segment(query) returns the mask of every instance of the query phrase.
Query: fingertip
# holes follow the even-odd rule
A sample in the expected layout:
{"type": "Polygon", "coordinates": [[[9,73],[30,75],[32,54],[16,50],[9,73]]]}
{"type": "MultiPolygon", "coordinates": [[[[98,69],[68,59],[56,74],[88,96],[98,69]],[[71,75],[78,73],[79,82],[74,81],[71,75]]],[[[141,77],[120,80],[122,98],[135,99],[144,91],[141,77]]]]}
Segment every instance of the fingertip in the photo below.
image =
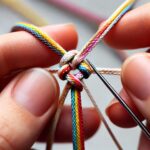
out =
{"type": "Polygon", "coordinates": [[[105,42],[112,47],[119,49],[132,49],[137,48],[148,47],[150,43],[149,40],[150,31],[149,30],[150,21],[149,20],[150,16],[149,13],[150,5],[149,3],[147,4],[142,6],[134,9],[126,13],[120,20],[107,35],[105,38],[105,42]]]}
{"type": "Polygon", "coordinates": [[[0,143],[0,148],[2,144],[6,150],[8,145],[13,148],[8,149],[29,149],[33,144],[45,126],[46,122],[49,120],[51,120],[57,104],[59,95],[58,92],[57,82],[52,75],[43,69],[39,68],[33,68],[35,69],[30,69],[22,73],[12,80],[2,92],[1,94],[0,105],[3,109],[0,110],[0,128],[6,125],[7,130],[3,130],[0,134],[1,140],[6,140],[8,143],[0,143]]]}
{"type": "MultiPolygon", "coordinates": [[[[136,123],[135,122],[124,107],[115,99],[113,99],[110,103],[106,109],[106,113],[109,118],[115,125],[120,126],[118,127],[128,128],[136,126],[136,123]]],[[[120,93],[120,95],[123,99],[125,102],[140,120],[143,120],[144,119],[142,115],[138,110],[136,106],[134,104],[130,98],[127,94],[125,90],[123,89],[120,93]]]]}
{"type": "Polygon", "coordinates": [[[150,54],[148,53],[140,53],[132,56],[126,61],[122,68],[122,81],[123,85],[134,104],[136,105],[138,109],[143,115],[146,119],[149,119],[150,117],[149,109],[150,103],[149,94],[150,96],[149,90],[150,92],[150,70],[149,66],[150,62],[150,54]]]}
{"type": "Polygon", "coordinates": [[[78,34],[76,28],[76,26],[72,23],[67,23],[69,24],[65,24],[53,25],[44,27],[43,30],[47,32],[48,34],[52,36],[52,38],[56,41],[66,50],[76,49],[76,48],[78,41],[78,34]]]}
{"type": "Polygon", "coordinates": [[[33,69],[29,69],[21,73],[12,80],[5,88],[2,92],[2,96],[11,98],[18,106],[26,110],[36,116],[43,116],[53,105],[57,104],[59,96],[59,88],[58,83],[53,75],[45,70],[46,69],[36,68],[31,68],[33,69]]]}
{"type": "Polygon", "coordinates": [[[146,56],[147,58],[147,54],[145,53],[138,53],[136,54],[135,54],[131,56],[126,59],[122,66],[122,75],[127,71],[125,70],[129,67],[128,66],[132,65],[131,64],[135,59],[140,60],[141,60],[141,57],[145,57],[146,56]]]}
{"type": "Polygon", "coordinates": [[[138,53],[140,54],[135,54],[127,59],[123,65],[122,68],[122,74],[121,76],[122,82],[125,88],[138,98],[141,99],[146,99],[149,95],[149,84],[150,82],[149,77],[150,71],[149,67],[150,59],[150,54],[148,53],[138,53]]]}
{"type": "Polygon", "coordinates": [[[98,113],[96,109],[94,108],[86,108],[84,112],[83,113],[84,117],[85,131],[86,135],[85,133],[85,138],[87,139],[91,137],[95,134],[99,127],[101,123],[101,121],[98,113]]]}
{"type": "MultiPolygon", "coordinates": [[[[53,51],[44,45],[36,38],[30,34],[24,31],[18,31],[20,32],[15,32],[7,34],[0,36],[0,47],[1,51],[0,56],[0,64],[1,70],[0,75],[1,77],[9,73],[10,71],[15,70],[22,68],[39,67],[47,67],[55,64],[59,62],[60,61],[60,57],[53,51]]],[[[76,29],[74,25],[72,24],[66,24],[61,25],[55,25],[43,27],[40,29],[46,32],[46,33],[66,50],[71,50],[76,48],[78,40],[78,37],[76,29]]]]}
{"type": "Polygon", "coordinates": [[[117,103],[114,103],[108,107],[107,106],[106,113],[107,115],[111,121],[111,122],[120,127],[127,128],[136,126],[136,124],[132,121],[130,117],[126,112],[120,105],[119,102],[115,102],[117,103]]]}

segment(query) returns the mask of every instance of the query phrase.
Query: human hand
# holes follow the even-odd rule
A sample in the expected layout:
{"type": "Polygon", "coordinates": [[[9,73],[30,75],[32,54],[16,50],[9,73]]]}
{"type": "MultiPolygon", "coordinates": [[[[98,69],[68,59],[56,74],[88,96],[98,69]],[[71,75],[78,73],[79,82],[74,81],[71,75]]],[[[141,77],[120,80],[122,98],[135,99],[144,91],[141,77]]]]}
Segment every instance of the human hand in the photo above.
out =
{"type": "MultiPolygon", "coordinates": [[[[23,31],[21,31],[0,36],[0,88],[1,92],[0,99],[0,149],[7,150],[25,150],[29,149],[36,140],[44,141],[48,127],[48,125],[46,129],[46,125],[51,123],[53,115],[56,110],[58,101],[59,93],[59,87],[57,82],[54,77],[43,69],[37,68],[38,67],[45,67],[50,66],[56,64],[59,60],[58,56],[49,50],[45,47],[36,39],[31,35],[23,31]],[[24,69],[26,68],[33,68],[19,74],[12,79],[9,73],[15,70],[20,69],[24,69]],[[3,77],[7,75],[8,77],[4,81],[3,77]]],[[[55,40],[67,50],[75,49],[77,42],[77,34],[73,25],[69,24],[65,25],[49,26],[42,29],[46,32],[55,40]]],[[[71,108],[68,106],[64,106],[61,117],[57,127],[55,140],[58,142],[67,142],[71,141],[72,137],[71,130],[72,126],[71,119],[71,108]]],[[[87,138],[93,135],[96,131],[98,127],[100,122],[99,118],[95,109],[91,108],[85,108],[83,111],[84,120],[85,124],[85,137],[87,138]]]]}
{"type": "MultiPolygon", "coordinates": [[[[125,62],[122,67],[122,77],[123,89],[120,93],[127,103],[137,115],[142,120],[146,119],[150,124],[150,67],[150,53],[140,53],[132,56],[128,58],[125,62]]],[[[105,39],[107,43],[111,46],[115,48],[122,49],[132,49],[137,48],[150,47],[150,28],[149,30],[150,22],[150,16],[149,12],[150,8],[150,3],[133,10],[127,13],[119,22],[110,32],[105,39]]],[[[106,111],[111,121],[117,125],[121,127],[133,127],[136,125],[133,120],[119,103],[119,101],[113,100],[108,107],[106,111]]],[[[150,147],[150,142],[145,135],[141,134],[139,145],[139,150],[148,150],[150,147]]]]}

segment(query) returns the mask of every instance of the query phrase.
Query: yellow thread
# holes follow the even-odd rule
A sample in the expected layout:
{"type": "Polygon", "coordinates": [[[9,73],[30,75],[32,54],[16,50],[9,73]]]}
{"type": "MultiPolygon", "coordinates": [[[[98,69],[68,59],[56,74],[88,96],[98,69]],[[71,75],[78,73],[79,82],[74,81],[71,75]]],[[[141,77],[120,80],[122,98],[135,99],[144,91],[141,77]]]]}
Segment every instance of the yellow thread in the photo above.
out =
{"type": "Polygon", "coordinates": [[[32,8],[21,0],[0,0],[0,2],[7,6],[11,8],[22,15],[23,16],[29,20],[34,24],[38,26],[43,26],[48,25],[48,22],[42,17],[32,8]]]}

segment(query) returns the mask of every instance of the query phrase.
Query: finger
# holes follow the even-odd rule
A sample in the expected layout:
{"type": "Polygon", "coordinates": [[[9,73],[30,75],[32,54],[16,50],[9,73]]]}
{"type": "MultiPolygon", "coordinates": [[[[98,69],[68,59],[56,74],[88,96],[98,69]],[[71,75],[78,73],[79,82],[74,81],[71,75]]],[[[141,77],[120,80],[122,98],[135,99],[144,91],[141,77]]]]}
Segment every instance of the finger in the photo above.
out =
{"type": "Polygon", "coordinates": [[[24,71],[21,69],[22,70],[13,71],[5,76],[1,77],[0,80],[0,92],[4,89],[7,84],[16,76],[20,73],[24,71]]]}
{"type": "Polygon", "coordinates": [[[2,129],[0,133],[0,149],[15,150],[26,150],[30,148],[39,136],[44,127],[48,121],[50,121],[56,108],[57,102],[59,95],[59,90],[58,85],[56,81],[52,75],[45,71],[41,69],[35,68],[37,69],[31,69],[23,73],[18,76],[2,91],[0,98],[0,129],[2,129]]]}
{"type": "MultiPolygon", "coordinates": [[[[71,107],[67,106],[65,106],[62,111],[62,113],[60,117],[60,119],[58,123],[56,131],[55,140],[57,142],[71,142],[72,140],[72,120],[71,111],[71,107]]],[[[100,124],[100,120],[99,116],[97,112],[94,108],[84,108],[83,111],[84,131],[85,129],[85,139],[87,139],[93,135],[97,130],[100,124]]],[[[46,127],[42,133],[42,134],[39,139],[39,141],[46,141],[47,133],[47,129],[48,131],[49,126],[46,127]]]]}
{"type": "Polygon", "coordinates": [[[148,53],[142,53],[138,54],[134,54],[136,55],[130,57],[124,64],[122,68],[122,79],[123,85],[131,99],[137,107],[138,109],[143,115],[146,119],[150,121],[150,110],[149,112],[150,104],[150,65],[150,54],[148,53]]]}
{"type": "MultiPolygon", "coordinates": [[[[106,110],[106,113],[110,120],[116,125],[120,127],[127,128],[133,127],[137,125],[130,115],[129,114],[125,109],[118,101],[119,100],[113,99],[109,105],[106,110]]],[[[122,90],[120,93],[120,95],[128,105],[131,109],[141,121],[145,119],[144,118],[140,112],[138,110],[135,105],[129,97],[125,91],[126,90],[122,90]]]]}
{"type": "Polygon", "coordinates": [[[148,47],[150,46],[150,39],[149,41],[150,32],[149,28],[150,22],[150,16],[149,12],[150,8],[150,3],[147,4],[142,6],[138,8],[132,10],[125,14],[122,18],[116,25],[109,33],[106,37],[105,40],[110,46],[120,49],[128,49],[148,47]]]}
{"type": "MultiPolygon", "coordinates": [[[[140,139],[139,144],[138,150],[148,150],[150,146],[150,141],[144,133],[142,131],[140,139]]],[[[150,124],[147,123],[147,128],[150,129],[150,124]]]]}
{"type": "MultiPolygon", "coordinates": [[[[28,33],[24,31],[19,31],[21,32],[15,32],[0,36],[0,66],[1,70],[0,73],[0,77],[15,69],[26,68],[36,66],[40,66],[40,67],[53,65],[58,62],[59,58],[55,53],[50,50],[44,45],[40,43],[37,39],[28,33]]],[[[74,49],[75,49],[77,42],[77,34],[75,30],[75,28],[72,24],[69,24],[65,25],[60,25],[48,26],[41,29],[44,31],[50,36],[57,42],[67,50],[74,49]]]]}

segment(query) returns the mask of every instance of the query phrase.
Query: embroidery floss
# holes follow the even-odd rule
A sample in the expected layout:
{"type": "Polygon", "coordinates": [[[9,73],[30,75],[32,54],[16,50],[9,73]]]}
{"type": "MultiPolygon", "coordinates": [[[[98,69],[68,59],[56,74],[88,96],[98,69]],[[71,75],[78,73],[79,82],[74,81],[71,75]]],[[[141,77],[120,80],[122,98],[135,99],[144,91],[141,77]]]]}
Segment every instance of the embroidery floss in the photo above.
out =
{"type": "MultiPolygon", "coordinates": [[[[52,137],[51,141],[48,141],[47,148],[47,150],[51,149],[52,147],[53,140],[54,134],[61,110],[68,92],[71,88],[71,95],[72,117],[72,121],[73,149],[76,150],[83,150],[85,149],[84,142],[84,133],[82,113],[81,96],[81,92],[84,86],[87,92],[87,89],[83,83],[82,84],[82,79],[87,79],[91,74],[93,72],[92,69],[87,63],[84,59],[92,50],[97,44],[109,31],[119,20],[133,5],[136,0],[126,0],[113,14],[109,19],[105,21],[105,23],[101,25],[96,33],[88,42],[83,48],[81,51],[72,51],[68,53],[58,44],[46,34],[44,33],[38,28],[32,25],[24,23],[20,23],[13,27],[12,31],[22,30],[26,31],[30,33],[46,46],[51,50],[55,52],[61,57],[62,57],[60,64],[60,69],[58,72],[59,77],[63,80],[67,80],[67,84],[65,88],[64,92],[60,98],[58,111],[57,109],[54,123],[52,127],[53,130],[51,135],[52,137]],[[76,69],[80,70],[75,74],[71,74],[70,71],[76,69]]],[[[116,139],[111,130],[109,132],[116,145],[118,149],[122,149],[119,143],[116,139]]],[[[105,122],[106,123],[106,127],[107,127],[107,123],[105,122]]],[[[109,128],[106,129],[109,130],[109,128]]]]}

